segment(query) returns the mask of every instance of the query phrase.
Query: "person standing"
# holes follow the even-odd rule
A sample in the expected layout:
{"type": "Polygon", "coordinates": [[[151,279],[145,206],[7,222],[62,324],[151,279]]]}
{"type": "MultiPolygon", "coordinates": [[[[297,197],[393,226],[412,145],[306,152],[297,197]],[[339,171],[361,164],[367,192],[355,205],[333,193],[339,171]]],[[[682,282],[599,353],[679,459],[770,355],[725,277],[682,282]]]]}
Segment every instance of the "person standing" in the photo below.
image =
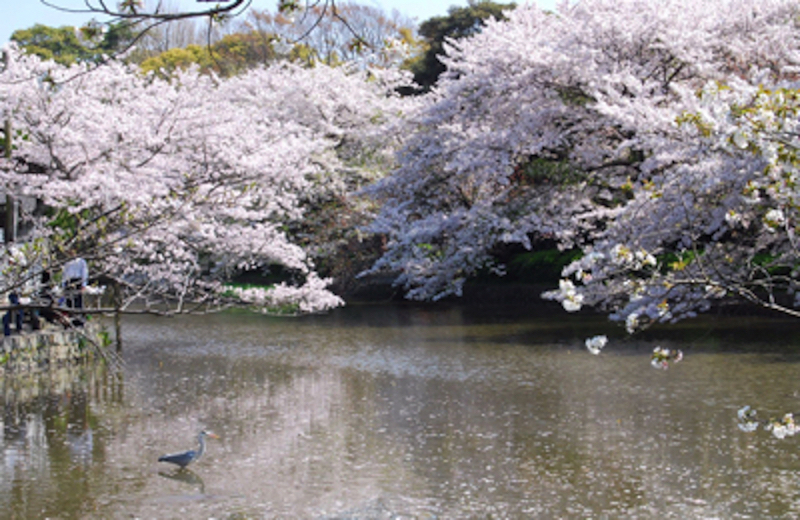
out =
{"type": "MultiPolygon", "coordinates": [[[[16,326],[16,330],[18,334],[22,332],[23,328],[23,311],[19,309],[15,310],[8,310],[4,315],[2,319],[3,325],[4,336],[11,336],[11,324],[13,320],[16,326]]],[[[14,291],[8,294],[9,303],[14,306],[18,306],[20,304],[19,297],[14,291]]]]}
{"type": "Polygon", "coordinates": [[[62,271],[62,286],[64,290],[65,301],[68,308],[83,309],[83,291],[88,282],[88,266],[86,261],[80,256],[76,256],[65,264],[62,271]]]}

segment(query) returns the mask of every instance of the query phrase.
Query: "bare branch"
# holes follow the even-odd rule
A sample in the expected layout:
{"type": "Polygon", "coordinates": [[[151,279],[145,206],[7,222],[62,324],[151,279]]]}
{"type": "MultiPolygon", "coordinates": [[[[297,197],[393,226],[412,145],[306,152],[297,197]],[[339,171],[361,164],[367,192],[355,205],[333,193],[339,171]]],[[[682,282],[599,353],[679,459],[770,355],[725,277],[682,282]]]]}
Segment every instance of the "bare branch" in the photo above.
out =
{"type": "Polygon", "coordinates": [[[120,8],[111,8],[102,0],[96,0],[96,4],[89,0],[85,0],[85,9],[76,9],[68,8],[48,0],[39,0],[42,4],[63,12],[89,14],[95,14],[109,16],[118,21],[123,20],[140,21],[153,20],[165,22],[191,18],[219,18],[225,15],[237,16],[250,7],[252,0],[217,0],[215,6],[207,9],[177,12],[161,12],[160,3],[152,10],[143,9],[141,3],[136,1],[121,2],[120,8]]]}

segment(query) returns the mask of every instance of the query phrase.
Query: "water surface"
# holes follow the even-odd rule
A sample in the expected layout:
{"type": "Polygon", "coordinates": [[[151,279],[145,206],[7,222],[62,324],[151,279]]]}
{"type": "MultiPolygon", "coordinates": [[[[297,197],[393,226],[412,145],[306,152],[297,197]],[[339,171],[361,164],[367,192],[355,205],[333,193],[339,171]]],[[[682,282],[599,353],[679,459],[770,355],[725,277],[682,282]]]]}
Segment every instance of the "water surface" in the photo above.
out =
{"type": "Polygon", "coordinates": [[[630,338],[600,317],[553,314],[511,306],[446,305],[351,306],[322,316],[274,318],[242,313],[169,319],[138,317],[124,319],[125,367],[120,377],[109,377],[103,370],[80,368],[56,371],[41,377],[7,377],[2,380],[4,410],[0,473],[0,518],[461,518],[792,518],[800,515],[800,465],[795,438],[775,439],[768,432],[742,433],[737,427],[736,410],[748,403],[765,416],[799,410],[797,395],[800,325],[783,319],[711,318],[630,338]],[[220,435],[200,462],[181,472],[156,461],[160,454],[193,447],[198,430],[208,428],[220,435]],[[655,345],[684,350],[685,360],[663,372],[649,367],[649,355],[655,345]],[[602,332],[612,339],[600,357],[589,354],[583,346],[584,339],[602,332]]]}

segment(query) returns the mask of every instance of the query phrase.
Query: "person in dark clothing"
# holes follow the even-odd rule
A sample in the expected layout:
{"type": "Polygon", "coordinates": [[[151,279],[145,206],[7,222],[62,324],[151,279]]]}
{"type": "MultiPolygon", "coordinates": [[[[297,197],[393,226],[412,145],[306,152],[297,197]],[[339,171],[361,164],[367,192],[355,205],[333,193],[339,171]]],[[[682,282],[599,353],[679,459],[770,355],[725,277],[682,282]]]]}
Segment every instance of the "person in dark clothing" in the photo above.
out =
{"type": "Polygon", "coordinates": [[[39,289],[37,295],[37,305],[47,308],[34,310],[32,324],[34,330],[40,330],[42,326],[42,320],[51,323],[63,323],[64,314],[53,308],[55,303],[55,299],[51,283],[51,276],[49,271],[45,270],[41,274],[39,289]]]}
{"type": "MultiPolygon", "coordinates": [[[[9,309],[3,317],[3,326],[4,336],[11,336],[11,323],[13,319],[15,322],[17,333],[21,333],[23,329],[23,311],[18,309],[14,310],[9,309]]],[[[19,305],[19,297],[16,292],[12,292],[7,296],[11,305],[19,305]]]]}

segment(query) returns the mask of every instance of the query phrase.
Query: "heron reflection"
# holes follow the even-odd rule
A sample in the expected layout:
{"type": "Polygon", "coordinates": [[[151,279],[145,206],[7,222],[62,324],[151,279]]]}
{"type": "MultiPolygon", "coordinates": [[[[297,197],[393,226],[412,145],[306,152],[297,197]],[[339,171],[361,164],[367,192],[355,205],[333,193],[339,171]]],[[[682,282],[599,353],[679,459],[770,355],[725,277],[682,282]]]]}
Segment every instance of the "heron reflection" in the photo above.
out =
{"type": "Polygon", "coordinates": [[[159,471],[158,475],[165,478],[183,483],[197,488],[200,494],[205,494],[205,485],[203,479],[195,473],[189,469],[182,468],[178,468],[169,472],[163,471],[159,471]]]}

